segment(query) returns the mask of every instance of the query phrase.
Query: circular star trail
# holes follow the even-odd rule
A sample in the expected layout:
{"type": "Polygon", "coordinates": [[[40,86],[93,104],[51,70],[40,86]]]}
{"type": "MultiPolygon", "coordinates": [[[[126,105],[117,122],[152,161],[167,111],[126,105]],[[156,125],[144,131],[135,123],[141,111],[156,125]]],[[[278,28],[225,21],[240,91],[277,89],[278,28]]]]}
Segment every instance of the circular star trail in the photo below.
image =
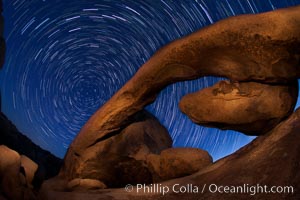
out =
{"type": "MultiPolygon", "coordinates": [[[[226,17],[246,13],[256,13],[299,4],[300,0],[269,0],[265,1],[253,0],[195,0],[185,1],[149,0],[145,1],[123,0],[85,0],[4,0],[5,34],[7,45],[6,60],[4,68],[1,72],[2,107],[4,113],[16,124],[17,128],[39,145],[60,157],[64,155],[68,146],[90,116],[99,108],[119,89],[131,78],[141,65],[147,61],[155,51],[169,42],[186,35],[226,17]]],[[[201,79],[173,84],[164,89],[155,102],[147,107],[169,131],[174,141],[174,146],[185,146],[202,148],[208,150],[215,160],[233,152],[253,139],[237,132],[220,130],[198,126],[194,124],[178,110],[178,103],[181,97],[186,94],[214,84],[220,79],[212,77],[206,77],[201,79]]]]}

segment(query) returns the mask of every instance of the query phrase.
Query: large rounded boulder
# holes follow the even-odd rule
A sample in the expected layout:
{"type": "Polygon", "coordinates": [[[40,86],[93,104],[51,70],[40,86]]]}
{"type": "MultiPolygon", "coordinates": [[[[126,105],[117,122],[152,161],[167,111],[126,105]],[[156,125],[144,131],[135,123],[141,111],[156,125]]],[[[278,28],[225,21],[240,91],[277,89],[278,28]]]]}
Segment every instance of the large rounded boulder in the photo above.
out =
{"type": "Polygon", "coordinates": [[[194,122],[201,125],[220,128],[221,129],[230,129],[240,131],[249,135],[257,135],[265,133],[275,127],[281,121],[292,113],[297,100],[298,92],[298,82],[296,81],[289,84],[281,85],[264,84],[253,82],[234,83],[227,81],[221,81],[213,86],[194,93],[188,94],[182,98],[179,104],[180,109],[184,113],[194,122]]]}
{"type": "Polygon", "coordinates": [[[84,157],[80,158],[83,165],[77,167],[78,172],[76,173],[81,175],[77,177],[69,177],[69,180],[80,178],[81,179],[90,179],[99,180],[109,187],[122,187],[127,184],[148,183],[152,183],[152,175],[146,163],[146,158],[149,153],[158,154],[163,150],[172,147],[172,140],[166,128],[162,126],[156,118],[146,111],[141,111],[129,118],[129,125],[107,138],[101,141],[99,141],[89,148],[89,152],[84,157]],[[93,151],[93,148],[97,148],[97,152],[93,151]]]}

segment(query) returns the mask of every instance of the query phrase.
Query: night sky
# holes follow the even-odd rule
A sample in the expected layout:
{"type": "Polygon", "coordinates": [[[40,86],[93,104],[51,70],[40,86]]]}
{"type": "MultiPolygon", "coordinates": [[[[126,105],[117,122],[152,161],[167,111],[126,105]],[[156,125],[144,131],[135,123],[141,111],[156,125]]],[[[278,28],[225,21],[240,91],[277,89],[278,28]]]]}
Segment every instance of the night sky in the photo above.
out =
{"type": "MultiPolygon", "coordinates": [[[[157,0],[4,0],[5,34],[7,45],[5,66],[0,72],[0,83],[2,95],[2,111],[11,119],[18,129],[39,145],[58,156],[63,157],[68,146],[90,116],[133,76],[140,66],[148,60],[155,51],[169,42],[186,35],[226,17],[246,13],[256,13],[299,4],[300,0],[189,0],[183,1],[157,0]]],[[[221,78],[207,77],[193,81],[187,81],[171,85],[163,90],[155,102],[147,107],[169,131],[174,141],[174,146],[181,147],[196,147],[208,150],[215,160],[229,154],[248,143],[254,138],[235,132],[202,127],[194,124],[178,110],[178,103],[181,97],[188,93],[194,92],[204,87],[211,86],[221,78]]]]}

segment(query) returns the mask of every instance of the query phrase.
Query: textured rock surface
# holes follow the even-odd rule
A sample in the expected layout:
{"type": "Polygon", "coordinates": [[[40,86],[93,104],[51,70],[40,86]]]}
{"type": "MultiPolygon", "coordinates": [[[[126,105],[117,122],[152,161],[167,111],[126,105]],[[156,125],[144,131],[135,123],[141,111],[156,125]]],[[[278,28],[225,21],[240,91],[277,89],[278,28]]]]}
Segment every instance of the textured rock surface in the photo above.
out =
{"type": "Polygon", "coordinates": [[[4,173],[7,169],[12,168],[14,168],[11,166],[20,166],[20,155],[16,152],[3,145],[0,145],[0,150],[1,154],[0,161],[0,171],[1,175],[4,175],[4,173]]]}
{"type": "Polygon", "coordinates": [[[290,81],[296,79],[300,74],[299,66],[300,52],[299,48],[300,44],[300,6],[292,8],[284,9],[266,13],[254,15],[243,15],[223,20],[200,30],[188,36],[170,43],[157,52],[138,71],[110,100],[93,115],[81,130],[71,145],[65,158],[65,166],[64,170],[65,174],[74,178],[81,176],[78,168],[88,168],[92,170],[88,163],[84,161],[92,151],[96,154],[102,150],[97,148],[97,143],[108,137],[128,124],[127,119],[138,111],[142,110],[144,106],[154,101],[159,91],[169,84],[178,81],[192,79],[208,75],[223,76],[236,81],[257,81],[269,83],[281,83],[290,81]]]}
{"type": "Polygon", "coordinates": [[[118,200],[151,200],[155,199],[168,200],[180,200],[184,199],[195,200],[203,199],[212,200],[219,199],[226,200],[239,199],[243,200],[254,199],[259,200],[263,199],[282,200],[295,200],[300,198],[300,142],[300,109],[299,109],[287,119],[276,126],[273,130],[266,134],[258,137],[252,142],[233,154],[216,162],[212,165],[190,176],[185,177],[164,182],[161,186],[167,186],[171,188],[175,183],[184,186],[191,184],[199,188],[199,193],[195,194],[186,192],[177,194],[170,192],[164,196],[156,193],[137,193],[134,187],[133,192],[127,193],[124,188],[118,189],[112,189],[100,190],[96,193],[87,193],[65,192],[62,188],[63,179],[55,179],[45,183],[40,198],[44,200],[61,199],[69,200],[92,199],[107,200],[105,199],[118,200]],[[261,192],[251,196],[250,193],[238,194],[210,193],[208,189],[210,184],[215,184],[219,186],[242,186],[247,183],[250,187],[258,184],[262,186],[266,185],[269,189],[273,186],[293,186],[295,193],[280,193],[274,194],[261,192]],[[204,184],[206,184],[205,192],[201,193],[204,184]]]}
{"type": "MultiPolygon", "coordinates": [[[[163,150],[172,147],[172,141],[167,130],[152,115],[145,111],[140,111],[129,119],[131,121],[129,126],[125,127],[120,131],[116,133],[112,136],[104,140],[99,142],[94,146],[90,148],[90,152],[83,157],[79,158],[82,165],[78,166],[73,176],[69,177],[69,180],[74,179],[78,173],[80,178],[87,179],[93,179],[100,180],[109,187],[121,187],[127,184],[146,183],[152,183],[152,176],[146,164],[146,157],[149,153],[158,154],[163,150]]],[[[75,162],[79,162],[76,159],[75,162]]]]}
{"type": "Polygon", "coordinates": [[[149,154],[147,158],[147,163],[152,174],[154,182],[159,182],[185,176],[190,175],[212,164],[212,159],[210,155],[206,151],[194,148],[171,148],[162,151],[160,155],[153,154],[149,154]]]}
{"type": "Polygon", "coordinates": [[[252,82],[235,83],[231,83],[228,81],[223,81],[219,82],[213,86],[185,96],[180,101],[179,106],[182,112],[189,116],[192,120],[194,122],[201,125],[217,127],[223,129],[233,129],[247,134],[254,135],[262,134],[270,130],[286,117],[292,113],[298,97],[298,82],[295,80],[293,84],[287,85],[271,85],[252,82]]]}

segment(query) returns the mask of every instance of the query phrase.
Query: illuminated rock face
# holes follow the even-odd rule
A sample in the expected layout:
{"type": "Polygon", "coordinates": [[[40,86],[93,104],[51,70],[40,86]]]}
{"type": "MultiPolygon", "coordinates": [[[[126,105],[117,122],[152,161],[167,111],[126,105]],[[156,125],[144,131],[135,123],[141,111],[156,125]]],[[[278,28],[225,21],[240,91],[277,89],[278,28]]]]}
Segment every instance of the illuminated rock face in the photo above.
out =
{"type": "Polygon", "coordinates": [[[265,133],[273,128],[281,121],[292,113],[298,97],[298,81],[287,85],[271,85],[252,82],[235,83],[231,83],[228,81],[221,81],[213,86],[185,96],[180,101],[179,106],[182,112],[189,116],[193,122],[201,125],[221,128],[222,129],[229,129],[239,131],[249,135],[260,135],[265,133]]]}
{"type": "Polygon", "coordinates": [[[16,200],[31,199],[35,199],[32,189],[32,181],[33,179],[32,174],[36,173],[37,167],[29,167],[34,165],[37,166],[34,162],[27,158],[24,161],[24,156],[20,156],[16,151],[10,149],[4,145],[0,145],[0,199],[2,193],[9,199],[16,200]]]}

